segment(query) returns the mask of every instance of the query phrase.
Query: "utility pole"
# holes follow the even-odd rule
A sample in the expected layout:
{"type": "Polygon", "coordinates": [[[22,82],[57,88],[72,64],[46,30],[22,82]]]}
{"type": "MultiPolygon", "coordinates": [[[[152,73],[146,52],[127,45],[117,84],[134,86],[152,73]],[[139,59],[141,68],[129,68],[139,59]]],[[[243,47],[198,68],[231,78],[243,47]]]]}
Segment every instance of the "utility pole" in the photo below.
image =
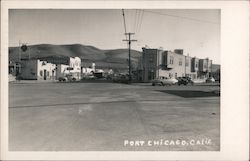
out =
{"type": "Polygon", "coordinates": [[[19,62],[21,62],[21,41],[19,40],[18,50],[19,56],[19,62]]]}
{"type": "Polygon", "coordinates": [[[136,40],[131,40],[131,35],[134,35],[134,33],[132,33],[128,32],[130,33],[125,33],[126,36],[127,34],[129,39],[128,40],[124,40],[122,41],[127,41],[128,42],[129,50],[129,82],[131,82],[131,42],[138,41],[136,40]]]}

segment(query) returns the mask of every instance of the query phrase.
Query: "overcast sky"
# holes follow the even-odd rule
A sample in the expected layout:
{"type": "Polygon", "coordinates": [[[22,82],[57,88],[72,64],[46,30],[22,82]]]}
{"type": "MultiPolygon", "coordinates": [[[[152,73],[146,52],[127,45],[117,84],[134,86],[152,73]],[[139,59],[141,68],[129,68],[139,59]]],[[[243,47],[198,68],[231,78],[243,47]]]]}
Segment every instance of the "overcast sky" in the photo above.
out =
{"type": "MultiPolygon", "coordinates": [[[[125,32],[122,14],[122,10],[99,9],[95,10],[94,9],[88,10],[84,9],[80,10],[57,10],[53,9],[35,10],[19,10],[9,10],[9,42],[10,46],[18,46],[19,41],[30,44],[76,44],[92,45],[101,49],[108,49],[127,48],[126,42],[122,41],[125,37],[124,32],[125,32]]],[[[161,47],[165,50],[184,49],[184,54],[200,58],[204,58],[208,57],[213,60],[213,63],[220,64],[220,10],[153,10],[131,10],[125,9],[126,31],[136,33],[132,38],[139,41],[132,43],[132,48],[141,51],[141,48],[146,45],[151,48],[157,48],[161,47]]]]}

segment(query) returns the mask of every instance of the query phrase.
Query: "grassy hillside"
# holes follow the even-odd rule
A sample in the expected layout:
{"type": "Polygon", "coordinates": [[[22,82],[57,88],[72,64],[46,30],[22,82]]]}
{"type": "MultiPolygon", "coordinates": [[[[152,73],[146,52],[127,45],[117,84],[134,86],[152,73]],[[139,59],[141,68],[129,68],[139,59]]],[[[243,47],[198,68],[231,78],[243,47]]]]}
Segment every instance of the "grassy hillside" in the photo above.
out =
{"type": "MultiPolygon", "coordinates": [[[[50,62],[57,63],[66,63],[68,57],[79,57],[82,59],[82,63],[84,66],[88,66],[93,62],[95,62],[97,67],[102,68],[100,67],[121,68],[127,68],[128,62],[128,49],[103,50],[97,48],[92,46],[88,46],[79,44],[65,45],[38,44],[40,45],[36,45],[28,46],[28,50],[26,52],[22,52],[18,47],[10,47],[9,50],[9,59],[13,61],[18,61],[19,59],[19,53],[21,53],[21,59],[25,59],[29,58],[29,54],[31,59],[37,59],[46,60],[50,62]]],[[[139,58],[141,54],[141,52],[133,50],[131,50],[131,59],[133,64],[137,64],[139,58]]]]}

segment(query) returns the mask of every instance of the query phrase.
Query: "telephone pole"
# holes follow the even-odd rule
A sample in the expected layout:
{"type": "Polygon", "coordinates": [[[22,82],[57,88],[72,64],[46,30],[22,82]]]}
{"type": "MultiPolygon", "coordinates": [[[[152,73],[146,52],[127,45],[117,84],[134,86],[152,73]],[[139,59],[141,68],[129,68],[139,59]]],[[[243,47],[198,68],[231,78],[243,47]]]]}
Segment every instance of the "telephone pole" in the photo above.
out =
{"type": "Polygon", "coordinates": [[[136,40],[131,40],[131,35],[134,35],[136,33],[132,33],[128,32],[130,33],[125,33],[125,35],[128,35],[128,40],[124,40],[122,41],[127,41],[128,42],[129,50],[129,82],[131,82],[131,42],[138,41],[136,40]]]}

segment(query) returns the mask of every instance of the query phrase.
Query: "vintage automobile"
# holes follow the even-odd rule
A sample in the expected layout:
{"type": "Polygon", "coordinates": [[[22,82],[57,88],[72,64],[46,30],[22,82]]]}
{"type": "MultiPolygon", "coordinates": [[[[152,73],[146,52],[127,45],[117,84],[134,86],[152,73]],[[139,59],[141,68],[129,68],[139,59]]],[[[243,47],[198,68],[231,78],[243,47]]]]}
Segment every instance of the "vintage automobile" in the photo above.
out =
{"type": "Polygon", "coordinates": [[[152,82],[152,86],[159,85],[163,86],[168,85],[173,85],[179,82],[178,81],[178,80],[174,78],[158,78],[151,81],[152,82]]]}
{"type": "Polygon", "coordinates": [[[178,84],[179,86],[183,84],[184,85],[186,85],[190,83],[191,85],[192,83],[192,82],[191,78],[187,77],[178,77],[177,80],[178,80],[178,84]]]}
{"type": "Polygon", "coordinates": [[[210,77],[206,79],[206,83],[214,83],[215,81],[216,80],[212,77],[210,77]]]}
{"type": "Polygon", "coordinates": [[[58,81],[59,79],[59,82],[68,82],[69,80],[69,82],[73,81],[77,81],[77,79],[75,75],[73,74],[66,74],[65,76],[59,77],[58,81]]]}

